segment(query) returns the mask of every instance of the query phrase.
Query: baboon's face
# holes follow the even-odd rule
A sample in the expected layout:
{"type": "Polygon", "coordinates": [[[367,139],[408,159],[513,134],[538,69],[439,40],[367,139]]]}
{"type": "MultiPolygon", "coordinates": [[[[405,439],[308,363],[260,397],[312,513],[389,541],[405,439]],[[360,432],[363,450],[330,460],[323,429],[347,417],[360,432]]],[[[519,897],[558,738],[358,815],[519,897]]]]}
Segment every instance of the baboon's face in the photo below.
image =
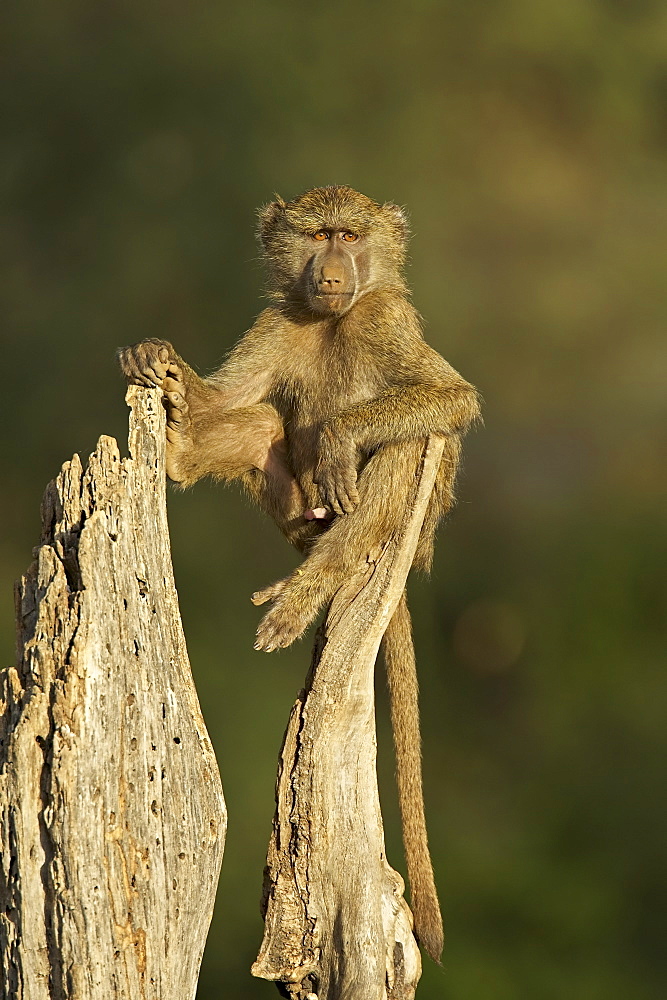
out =
{"type": "Polygon", "coordinates": [[[303,262],[302,277],[299,290],[314,312],[324,315],[342,315],[351,307],[358,296],[368,286],[368,244],[359,234],[348,229],[324,228],[303,237],[303,262]]]}
{"type": "Polygon", "coordinates": [[[406,220],[401,210],[393,204],[379,205],[349,187],[315,188],[291,202],[275,201],[260,212],[260,234],[278,298],[298,305],[317,315],[340,316],[349,310],[360,297],[373,288],[382,287],[404,288],[402,273],[407,233],[406,220]]]}

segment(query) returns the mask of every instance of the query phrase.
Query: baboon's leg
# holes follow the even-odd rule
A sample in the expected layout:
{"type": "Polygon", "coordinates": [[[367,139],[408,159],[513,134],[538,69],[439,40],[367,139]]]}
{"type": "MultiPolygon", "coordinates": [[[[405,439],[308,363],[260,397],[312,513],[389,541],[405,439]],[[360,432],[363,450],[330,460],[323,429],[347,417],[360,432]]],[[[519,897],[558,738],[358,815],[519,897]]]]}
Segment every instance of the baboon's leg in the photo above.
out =
{"type": "Polygon", "coordinates": [[[337,589],[350,574],[359,568],[370,554],[376,554],[379,547],[390,538],[403,519],[423,449],[423,441],[383,445],[370,459],[358,477],[359,504],[352,513],[337,517],[326,531],[314,541],[306,559],[290,577],[254,594],[252,600],[257,605],[273,600],[273,605],[260,623],[255,648],[269,651],[288,645],[302,634],[324,603],[330,600],[337,589]]]}
{"type": "Polygon", "coordinates": [[[305,516],[306,503],[289,467],[281,418],[274,406],[256,401],[262,392],[261,379],[256,372],[238,378],[230,384],[221,385],[218,379],[202,379],[179,356],[169,342],[151,338],[120,350],[118,356],[121,369],[129,383],[161,387],[167,416],[167,473],[173,481],[186,488],[205,475],[224,480],[241,479],[251,494],[281,525],[305,516]]]}

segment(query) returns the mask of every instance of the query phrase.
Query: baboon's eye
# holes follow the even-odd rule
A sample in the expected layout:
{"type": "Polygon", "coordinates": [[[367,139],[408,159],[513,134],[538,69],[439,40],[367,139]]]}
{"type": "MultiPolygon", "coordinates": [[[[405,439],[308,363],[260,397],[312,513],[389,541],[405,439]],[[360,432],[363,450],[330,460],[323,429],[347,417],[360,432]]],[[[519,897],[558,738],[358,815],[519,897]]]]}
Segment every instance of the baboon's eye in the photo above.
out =
{"type": "Polygon", "coordinates": [[[318,241],[323,241],[329,239],[329,234],[326,230],[321,230],[315,233],[314,233],[312,238],[318,241]]]}
{"type": "Polygon", "coordinates": [[[345,241],[349,243],[355,242],[359,239],[358,235],[350,231],[346,231],[341,234],[341,238],[345,241]]]}

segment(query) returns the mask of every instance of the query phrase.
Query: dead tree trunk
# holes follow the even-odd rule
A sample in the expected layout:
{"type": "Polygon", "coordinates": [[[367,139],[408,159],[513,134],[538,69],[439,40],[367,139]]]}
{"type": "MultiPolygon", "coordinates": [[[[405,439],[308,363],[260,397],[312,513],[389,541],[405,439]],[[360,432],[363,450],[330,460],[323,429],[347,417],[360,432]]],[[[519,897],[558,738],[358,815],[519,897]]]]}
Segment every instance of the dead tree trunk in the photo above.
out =
{"type": "Polygon", "coordinates": [[[307,685],[293,707],[279,761],[276,814],[268,854],[265,887],[265,935],[252,974],[282,984],[281,991],[295,1000],[411,1000],[422,972],[419,951],[412,932],[412,917],[403,896],[403,879],[387,864],[376,777],[376,742],[374,712],[374,665],[381,638],[403,591],[443,449],[443,441],[432,437],[426,446],[422,468],[416,478],[414,497],[400,530],[335,597],[316,647],[307,685]]]}
{"type": "Polygon", "coordinates": [[[194,997],[202,953],[212,913],[226,830],[226,814],[217,765],[203,721],[189,665],[172,574],[165,501],[164,415],[159,392],[131,388],[130,459],[121,460],[115,440],[103,436],[85,471],[76,455],[46,491],[43,504],[43,534],[35,561],[17,589],[18,664],[0,672],[0,996],[6,1000],[190,1000],[194,997]]]}

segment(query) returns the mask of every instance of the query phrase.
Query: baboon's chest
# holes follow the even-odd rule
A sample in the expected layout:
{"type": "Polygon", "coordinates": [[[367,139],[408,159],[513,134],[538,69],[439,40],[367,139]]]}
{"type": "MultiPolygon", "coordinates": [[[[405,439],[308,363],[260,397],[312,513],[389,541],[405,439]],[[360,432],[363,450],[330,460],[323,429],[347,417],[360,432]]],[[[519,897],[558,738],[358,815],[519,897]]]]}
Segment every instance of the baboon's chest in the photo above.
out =
{"type": "Polygon", "coordinates": [[[319,430],[322,423],[330,419],[343,410],[377,396],[383,387],[378,380],[369,380],[366,372],[363,378],[344,368],[337,370],[332,366],[324,372],[314,372],[311,377],[302,375],[285,379],[278,388],[275,403],[285,422],[292,430],[305,427],[315,427],[319,430]]]}
{"type": "Polygon", "coordinates": [[[292,351],[277,388],[276,404],[284,419],[295,425],[308,425],[329,419],[337,413],[356,404],[375,397],[387,386],[383,375],[367,357],[362,357],[343,342],[335,341],[331,343],[307,343],[292,351]]]}
{"type": "Polygon", "coordinates": [[[372,371],[362,369],[349,357],[342,357],[331,351],[312,365],[305,364],[303,359],[290,371],[285,372],[271,401],[279,411],[283,419],[293,468],[299,478],[309,478],[317,462],[320,432],[323,423],[355,405],[376,397],[386,387],[386,383],[372,371]]]}

